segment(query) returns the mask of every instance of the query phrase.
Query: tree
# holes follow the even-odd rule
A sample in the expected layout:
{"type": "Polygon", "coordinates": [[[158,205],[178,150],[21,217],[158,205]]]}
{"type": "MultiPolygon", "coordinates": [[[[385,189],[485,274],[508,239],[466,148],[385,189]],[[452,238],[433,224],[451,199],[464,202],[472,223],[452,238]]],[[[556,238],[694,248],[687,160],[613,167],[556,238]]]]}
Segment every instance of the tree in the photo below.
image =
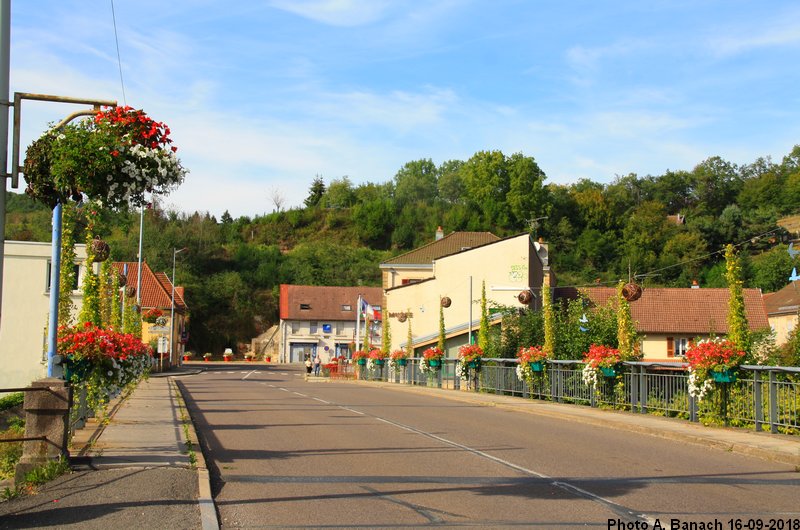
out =
{"type": "Polygon", "coordinates": [[[326,191],[325,183],[320,175],[316,175],[310,187],[308,197],[304,201],[305,207],[314,207],[319,205],[326,191]]]}
{"type": "Polygon", "coordinates": [[[510,212],[506,202],[506,197],[510,189],[509,173],[505,157],[501,151],[481,151],[472,156],[462,167],[461,172],[470,203],[481,213],[482,220],[485,224],[506,228],[510,226],[511,218],[510,212]]]}
{"type": "Polygon", "coordinates": [[[285,203],[285,198],[283,194],[277,186],[272,186],[269,192],[269,197],[274,206],[274,212],[281,212],[285,203]]]}
{"type": "Polygon", "coordinates": [[[725,276],[729,291],[728,314],[727,318],[728,330],[727,338],[741,350],[750,353],[751,349],[751,342],[742,289],[741,270],[733,245],[728,244],[725,249],[726,272],[725,276]]]}
{"type": "Polygon", "coordinates": [[[522,226],[530,219],[543,216],[545,212],[546,190],[543,185],[546,176],[532,157],[526,157],[519,153],[515,153],[505,161],[508,168],[509,188],[506,201],[510,210],[513,215],[516,226],[522,226]]]}
{"type": "Polygon", "coordinates": [[[485,281],[482,281],[482,287],[480,305],[480,320],[477,343],[480,348],[486,353],[488,353],[489,343],[489,319],[486,296],[485,281]]]}
{"type": "Polygon", "coordinates": [[[426,203],[432,203],[438,195],[438,170],[430,159],[423,159],[406,163],[396,174],[394,178],[395,184],[395,198],[399,206],[409,203],[421,202],[426,203]]]}
{"type": "Polygon", "coordinates": [[[556,325],[551,291],[548,283],[542,287],[542,306],[544,333],[543,352],[550,358],[554,358],[556,341],[555,334],[555,327],[556,325]]]}
{"type": "Polygon", "coordinates": [[[381,322],[382,326],[381,343],[381,350],[384,355],[388,355],[391,347],[391,334],[390,319],[386,310],[382,307],[382,315],[381,322]]]}
{"type": "Polygon", "coordinates": [[[322,205],[329,208],[349,208],[354,204],[355,196],[352,184],[348,177],[345,176],[340,179],[336,179],[332,180],[321,202],[322,205]]]}
{"type": "Polygon", "coordinates": [[[624,282],[620,281],[617,286],[616,307],[617,340],[619,352],[623,360],[631,360],[637,358],[637,333],[631,317],[631,313],[629,304],[622,293],[624,282]]]}
{"type": "Polygon", "coordinates": [[[788,275],[787,271],[791,271],[793,267],[799,267],[797,257],[793,260],[789,255],[787,251],[787,246],[779,244],[772,249],[759,255],[753,257],[751,261],[753,273],[753,277],[750,283],[752,287],[759,288],[765,293],[777,291],[784,287],[788,282],[788,275]]]}
{"type": "Polygon", "coordinates": [[[465,162],[458,160],[450,160],[441,164],[438,170],[439,175],[438,184],[438,196],[447,203],[454,204],[466,202],[465,191],[465,185],[460,171],[465,162]]]}
{"type": "Polygon", "coordinates": [[[441,352],[445,352],[446,338],[446,332],[444,316],[444,307],[442,304],[440,298],[439,311],[439,332],[437,345],[441,352]]]}

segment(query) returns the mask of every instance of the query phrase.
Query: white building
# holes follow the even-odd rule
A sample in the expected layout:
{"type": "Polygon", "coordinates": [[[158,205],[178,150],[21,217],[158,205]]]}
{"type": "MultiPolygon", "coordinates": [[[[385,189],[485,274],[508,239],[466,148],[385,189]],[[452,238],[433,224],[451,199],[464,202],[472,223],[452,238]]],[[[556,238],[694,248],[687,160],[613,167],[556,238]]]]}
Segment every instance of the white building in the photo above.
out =
{"type": "MultiPolygon", "coordinates": [[[[379,313],[383,289],[379,287],[343,287],[287,285],[283,283],[280,287],[280,331],[279,362],[294,363],[319,355],[324,364],[334,357],[351,357],[352,353],[351,345],[356,339],[356,324],[359,295],[379,313]]],[[[374,346],[381,347],[380,320],[371,314],[372,322],[369,332],[369,339],[374,346]]],[[[363,327],[365,323],[361,318],[361,341],[365,337],[363,327]]]]}
{"type": "MultiPolygon", "coordinates": [[[[5,255],[3,271],[2,318],[0,325],[0,388],[23,387],[36,380],[47,376],[47,339],[49,312],[51,243],[4,241],[5,255]]],[[[85,245],[75,245],[76,261],[76,281],[71,297],[78,312],[82,305],[82,294],[78,287],[83,277],[86,254],[85,245]]]]}

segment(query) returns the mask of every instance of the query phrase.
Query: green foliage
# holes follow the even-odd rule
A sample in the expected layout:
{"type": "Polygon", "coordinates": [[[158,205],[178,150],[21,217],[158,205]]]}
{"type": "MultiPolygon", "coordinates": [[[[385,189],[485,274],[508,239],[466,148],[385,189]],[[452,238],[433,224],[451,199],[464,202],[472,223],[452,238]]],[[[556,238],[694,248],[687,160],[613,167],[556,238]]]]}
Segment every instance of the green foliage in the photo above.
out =
{"type": "MultiPolygon", "coordinates": [[[[200,351],[217,350],[233,342],[246,342],[278,320],[278,287],[281,283],[319,285],[381,285],[379,263],[399,253],[430,243],[437,225],[449,231],[489,231],[503,237],[529,230],[529,219],[548,215],[535,230],[551,244],[550,267],[558,273],[560,286],[580,286],[596,281],[613,282],[629,273],[657,272],[645,286],[689,286],[694,278],[704,287],[727,287],[725,263],[716,251],[728,243],[741,243],[741,285],[773,292],[784,285],[792,265],[775,222],[781,216],[800,213],[800,145],[778,164],[762,159],[740,167],[712,157],[691,168],[642,177],[628,173],[605,185],[584,179],[571,184],[544,184],[545,176],[532,157],[495,151],[480,151],[466,161],[448,160],[437,166],[428,158],[409,162],[383,183],[354,184],[347,176],[332,180],[327,187],[319,176],[312,181],[306,206],[254,217],[233,218],[226,212],[219,223],[211,214],[200,212],[186,214],[156,206],[144,212],[144,258],[154,271],[171,271],[173,248],[190,247],[191,253],[180,256],[176,272],[177,285],[184,286],[191,313],[189,347],[200,351]],[[685,224],[667,221],[667,215],[682,214],[685,224]]],[[[588,331],[581,333],[577,322],[557,307],[553,313],[553,350],[558,356],[579,357],[588,339],[616,344],[616,328],[587,306],[588,331]],[[570,329],[565,338],[561,336],[561,328],[570,329]]],[[[46,241],[50,233],[50,209],[23,195],[9,193],[6,237],[46,241]]],[[[110,244],[114,261],[133,261],[137,258],[139,211],[99,212],[98,233],[110,244]]],[[[73,237],[83,241],[85,233],[79,224],[73,237]]],[[[497,338],[500,350],[508,350],[506,338],[497,338]]],[[[62,289],[66,304],[71,289],[62,289]]]]}
{"type": "Polygon", "coordinates": [[[480,304],[480,320],[477,341],[478,346],[485,352],[488,352],[490,339],[489,334],[489,315],[487,305],[485,280],[482,284],[480,304]]]}
{"type": "Polygon", "coordinates": [[[24,393],[20,392],[8,394],[0,398],[0,411],[7,410],[14,407],[21,406],[24,401],[24,393]]]}
{"type": "Polygon", "coordinates": [[[437,346],[440,351],[445,352],[446,338],[446,331],[444,315],[444,309],[440,299],[439,310],[439,332],[437,346]]]}
{"type": "Polygon", "coordinates": [[[542,292],[542,301],[543,339],[540,343],[532,342],[528,345],[542,344],[544,352],[551,358],[554,356],[556,344],[556,336],[555,338],[556,324],[551,290],[549,285],[543,285],[542,292]]]}
{"type": "Polygon", "coordinates": [[[390,319],[388,316],[388,312],[386,312],[385,308],[382,308],[383,313],[383,317],[381,320],[382,333],[381,338],[381,351],[386,355],[390,354],[391,346],[391,330],[390,319]]]}
{"type": "Polygon", "coordinates": [[[637,351],[637,334],[635,324],[632,320],[630,308],[629,304],[622,294],[624,284],[621,280],[617,287],[616,305],[617,335],[617,342],[622,360],[632,360],[638,357],[637,351]]]}
{"type": "Polygon", "coordinates": [[[58,460],[49,461],[48,463],[33,469],[25,475],[25,480],[28,485],[33,486],[38,486],[46,483],[70,471],[68,460],[59,458],[58,460]]]}
{"type": "Polygon", "coordinates": [[[727,316],[728,332],[727,336],[739,349],[749,353],[751,352],[751,342],[742,289],[741,269],[736,255],[733,246],[729,244],[725,249],[726,271],[726,279],[729,290],[728,314],[727,316]]]}
{"type": "Polygon", "coordinates": [[[74,304],[72,300],[72,292],[77,282],[75,267],[76,256],[75,245],[77,241],[75,225],[78,218],[75,205],[67,204],[62,207],[62,228],[61,259],[58,308],[58,326],[69,326],[73,324],[74,314],[74,304]]]}

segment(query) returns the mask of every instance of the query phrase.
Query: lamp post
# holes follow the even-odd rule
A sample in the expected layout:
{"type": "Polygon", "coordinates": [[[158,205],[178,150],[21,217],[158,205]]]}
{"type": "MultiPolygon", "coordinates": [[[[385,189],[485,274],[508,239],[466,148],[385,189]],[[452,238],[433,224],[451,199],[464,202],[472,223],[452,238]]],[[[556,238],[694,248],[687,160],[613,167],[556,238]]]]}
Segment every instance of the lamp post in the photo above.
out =
{"type": "Polygon", "coordinates": [[[171,287],[171,307],[170,330],[170,344],[169,348],[170,354],[170,359],[172,361],[174,341],[174,333],[175,327],[174,323],[175,303],[175,283],[176,261],[176,257],[178,253],[188,250],[187,246],[180,249],[173,248],[173,265],[171,287]]]}

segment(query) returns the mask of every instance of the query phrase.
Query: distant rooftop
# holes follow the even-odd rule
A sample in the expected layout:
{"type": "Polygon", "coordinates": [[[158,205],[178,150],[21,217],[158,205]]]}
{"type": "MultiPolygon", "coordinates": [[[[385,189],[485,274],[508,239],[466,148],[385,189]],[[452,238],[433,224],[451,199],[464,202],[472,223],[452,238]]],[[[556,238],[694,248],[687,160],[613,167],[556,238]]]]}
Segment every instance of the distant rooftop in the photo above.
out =
{"type": "Polygon", "coordinates": [[[452,232],[446,236],[413,250],[390,259],[381,263],[380,267],[385,268],[397,265],[410,265],[427,266],[432,264],[434,260],[468,249],[482,246],[500,240],[499,237],[489,232],[452,232]]]}
{"type": "MultiPolygon", "coordinates": [[[[630,303],[632,320],[636,323],[637,331],[644,333],[667,333],[705,335],[711,333],[726,334],[729,291],[723,288],[644,288],[641,298],[630,303]]],[[[757,330],[769,327],[765,306],[759,289],[743,289],[745,308],[750,330],[757,330]]],[[[577,296],[578,291],[583,292],[595,305],[604,305],[616,295],[616,289],[611,287],[588,287],[579,289],[573,288],[556,288],[556,297],[573,298],[577,296]]]]}

